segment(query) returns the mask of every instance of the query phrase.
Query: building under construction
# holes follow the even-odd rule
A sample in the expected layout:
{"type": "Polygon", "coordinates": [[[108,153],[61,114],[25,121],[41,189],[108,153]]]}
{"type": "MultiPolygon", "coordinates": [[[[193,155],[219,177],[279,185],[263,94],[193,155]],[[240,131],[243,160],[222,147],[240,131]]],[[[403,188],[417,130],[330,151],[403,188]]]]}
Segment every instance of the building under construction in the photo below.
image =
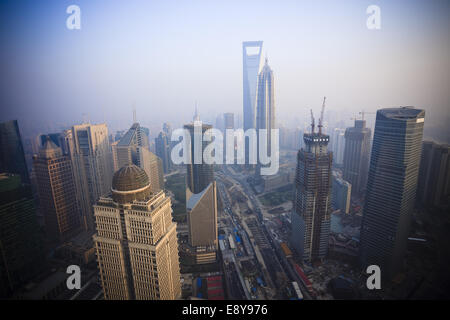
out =
{"type": "Polygon", "coordinates": [[[292,229],[291,242],[292,246],[303,259],[307,261],[311,261],[322,258],[327,254],[330,228],[331,198],[330,200],[331,183],[332,153],[328,151],[329,136],[322,133],[322,124],[325,101],[325,97],[318,126],[319,130],[315,132],[314,118],[311,110],[312,124],[312,128],[311,133],[305,133],[303,137],[305,147],[298,151],[295,187],[296,188],[292,216],[292,229]]]}

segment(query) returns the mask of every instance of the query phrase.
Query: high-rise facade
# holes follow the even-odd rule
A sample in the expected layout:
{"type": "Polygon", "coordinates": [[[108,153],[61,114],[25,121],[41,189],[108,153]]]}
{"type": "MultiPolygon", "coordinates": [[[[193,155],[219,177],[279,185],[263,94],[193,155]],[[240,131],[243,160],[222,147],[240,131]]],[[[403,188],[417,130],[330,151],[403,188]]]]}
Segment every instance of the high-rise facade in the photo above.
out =
{"type": "Polygon", "coordinates": [[[184,126],[190,134],[190,139],[189,143],[190,149],[188,150],[189,162],[186,166],[187,168],[186,204],[189,235],[189,243],[198,253],[196,259],[196,263],[205,263],[215,261],[218,242],[217,211],[217,197],[216,184],[214,178],[214,169],[213,164],[205,163],[205,159],[203,159],[203,152],[208,143],[207,141],[208,130],[212,128],[212,125],[202,124],[200,120],[184,126]],[[201,163],[195,164],[195,154],[196,150],[200,153],[202,158],[201,163]],[[201,144],[195,135],[195,132],[201,133],[203,137],[201,144]]]}
{"type": "MultiPolygon", "coordinates": [[[[248,41],[243,43],[243,127],[244,131],[251,129],[256,129],[256,114],[257,96],[258,76],[262,68],[262,51],[263,41],[248,41]]],[[[245,145],[245,164],[249,165],[250,155],[250,143],[246,137],[244,141],[245,145]]]]}
{"type": "Polygon", "coordinates": [[[332,139],[331,138],[334,163],[337,165],[341,165],[343,164],[345,145],[345,130],[340,128],[335,128],[333,132],[332,139]]]}
{"type": "MultiPolygon", "coordinates": [[[[259,158],[259,149],[263,147],[261,146],[259,130],[263,129],[267,131],[266,137],[267,149],[263,152],[266,154],[271,155],[272,151],[271,130],[276,128],[274,96],[274,78],[272,69],[269,67],[267,57],[264,66],[258,76],[257,97],[257,107],[256,124],[258,145],[257,149],[259,158]]],[[[258,162],[257,169],[257,174],[260,174],[260,162],[258,162]]]]}
{"type": "Polygon", "coordinates": [[[233,129],[235,128],[234,115],[233,113],[224,113],[223,118],[224,116],[224,128],[227,129],[233,129]]]}
{"type": "Polygon", "coordinates": [[[204,150],[209,143],[206,137],[209,129],[212,129],[212,126],[207,124],[202,124],[200,120],[190,124],[186,124],[184,127],[190,133],[190,149],[188,152],[190,160],[187,166],[187,187],[191,193],[199,193],[205,189],[208,185],[214,181],[214,165],[206,163],[203,157],[204,150]],[[199,134],[203,137],[200,145],[195,137],[195,126],[197,126],[199,134]],[[199,155],[201,155],[200,163],[196,163],[195,155],[197,147],[199,151],[199,155]]]}
{"type": "Polygon", "coordinates": [[[446,144],[440,144],[430,141],[424,141],[422,145],[422,153],[419,172],[419,178],[417,194],[419,202],[426,206],[438,206],[449,203],[450,189],[450,146],[446,144]]]}
{"type": "Polygon", "coordinates": [[[74,125],[70,136],[72,140],[73,149],[71,156],[75,178],[76,187],[82,213],[82,223],[86,229],[94,231],[94,221],[92,209],[92,205],[103,195],[108,194],[111,184],[113,168],[112,167],[112,157],[110,143],[109,145],[108,130],[106,124],[100,124],[94,125],[88,124],[74,125]]]}
{"type": "Polygon", "coordinates": [[[43,239],[38,223],[30,185],[22,184],[20,175],[1,173],[0,176],[0,299],[8,299],[18,289],[24,285],[40,272],[44,262],[43,239]]]}
{"type": "Polygon", "coordinates": [[[339,210],[343,213],[349,214],[350,210],[351,192],[352,186],[349,182],[345,181],[342,177],[335,172],[333,172],[332,187],[332,206],[334,210],[339,210]]]}
{"type": "Polygon", "coordinates": [[[301,257],[307,261],[313,261],[325,257],[327,253],[330,229],[331,209],[331,185],[332,153],[328,151],[329,136],[321,133],[315,133],[313,128],[312,133],[304,133],[304,141],[305,147],[298,151],[296,172],[294,205],[292,215],[292,228],[291,243],[301,257]]]}
{"type": "Polygon", "coordinates": [[[155,138],[155,149],[156,155],[160,158],[161,158],[163,166],[163,170],[166,174],[170,171],[171,167],[170,150],[171,150],[170,145],[170,139],[168,135],[164,132],[160,132],[158,136],[158,137],[155,138]]]}
{"type": "Polygon", "coordinates": [[[409,233],[412,213],[416,195],[424,123],[425,111],[408,107],[379,109],[377,112],[367,186],[360,239],[360,261],[363,269],[370,265],[378,265],[383,273],[389,277],[393,276],[401,267],[409,233]]]}
{"type": "Polygon", "coordinates": [[[370,154],[370,148],[371,130],[366,127],[366,120],[355,120],[355,124],[354,127],[347,128],[345,132],[345,147],[343,163],[343,178],[352,185],[352,195],[360,195],[366,187],[370,154]]]}
{"type": "Polygon", "coordinates": [[[114,142],[112,146],[113,160],[113,167],[115,172],[124,166],[134,164],[145,170],[150,180],[152,192],[156,192],[164,188],[163,169],[162,160],[159,158],[149,150],[149,142],[147,136],[139,123],[134,123],[124,136],[118,141],[114,142]]]}
{"type": "Polygon", "coordinates": [[[30,183],[24,152],[24,150],[18,125],[17,120],[14,120],[0,123],[0,173],[4,172],[18,174],[20,175],[23,183],[30,183]]]}
{"type": "Polygon", "coordinates": [[[38,154],[33,157],[33,164],[38,190],[41,211],[44,217],[47,237],[53,241],[60,242],[66,241],[79,232],[81,227],[80,222],[81,218],[76,196],[76,190],[71,161],[68,155],[63,155],[62,151],[49,137],[38,154]]]}
{"type": "Polygon", "coordinates": [[[256,104],[257,94],[258,76],[261,71],[262,65],[262,51],[263,41],[248,41],[243,43],[243,106],[244,126],[244,130],[252,128],[256,128],[256,104]]]}
{"type": "Polygon", "coordinates": [[[110,196],[100,198],[94,208],[97,232],[94,236],[101,282],[105,299],[110,300],[172,300],[181,297],[180,273],[176,224],[172,219],[171,201],[163,191],[152,193],[149,180],[144,170],[134,165],[130,165],[122,168],[114,174],[110,196]]]}

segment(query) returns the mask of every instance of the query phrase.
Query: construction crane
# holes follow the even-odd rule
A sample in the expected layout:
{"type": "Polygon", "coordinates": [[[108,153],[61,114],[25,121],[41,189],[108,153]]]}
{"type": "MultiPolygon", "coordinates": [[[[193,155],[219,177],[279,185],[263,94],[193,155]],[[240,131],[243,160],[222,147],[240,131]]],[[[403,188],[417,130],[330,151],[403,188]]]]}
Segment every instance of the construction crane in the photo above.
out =
{"type": "Polygon", "coordinates": [[[325,105],[326,97],[324,96],[321,112],[319,120],[319,126],[318,124],[319,130],[319,134],[321,134],[322,133],[323,121],[325,105]]]}
{"type": "Polygon", "coordinates": [[[314,134],[315,125],[315,121],[312,109],[310,109],[311,117],[311,122],[312,120],[311,124],[312,130],[312,134],[314,134]]]}

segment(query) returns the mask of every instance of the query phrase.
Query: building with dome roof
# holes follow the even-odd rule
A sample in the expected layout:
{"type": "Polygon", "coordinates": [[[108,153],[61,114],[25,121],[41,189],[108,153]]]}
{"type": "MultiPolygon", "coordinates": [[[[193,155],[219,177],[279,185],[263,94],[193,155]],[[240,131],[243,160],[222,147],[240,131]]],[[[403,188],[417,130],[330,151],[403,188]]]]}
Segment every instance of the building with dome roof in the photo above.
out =
{"type": "Polygon", "coordinates": [[[143,169],[135,165],[127,165],[115,172],[112,181],[111,194],[105,197],[101,197],[94,207],[94,212],[97,232],[94,237],[101,282],[105,299],[110,300],[171,300],[179,298],[181,294],[180,273],[176,224],[172,219],[171,197],[166,197],[164,191],[152,192],[149,178],[143,169]]]}

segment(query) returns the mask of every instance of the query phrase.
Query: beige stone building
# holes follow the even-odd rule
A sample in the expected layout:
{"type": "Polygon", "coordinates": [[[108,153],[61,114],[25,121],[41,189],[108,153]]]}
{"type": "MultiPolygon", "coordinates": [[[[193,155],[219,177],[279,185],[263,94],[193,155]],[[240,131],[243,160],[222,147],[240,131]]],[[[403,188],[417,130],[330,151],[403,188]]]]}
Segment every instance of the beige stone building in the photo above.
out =
{"type": "Polygon", "coordinates": [[[180,274],[176,223],[172,221],[171,199],[162,191],[152,192],[148,176],[144,170],[134,165],[130,165],[122,168],[114,174],[110,197],[101,197],[94,208],[97,229],[97,233],[94,238],[101,281],[105,299],[112,300],[132,299],[147,300],[168,300],[180,298],[181,294],[180,274]]]}

